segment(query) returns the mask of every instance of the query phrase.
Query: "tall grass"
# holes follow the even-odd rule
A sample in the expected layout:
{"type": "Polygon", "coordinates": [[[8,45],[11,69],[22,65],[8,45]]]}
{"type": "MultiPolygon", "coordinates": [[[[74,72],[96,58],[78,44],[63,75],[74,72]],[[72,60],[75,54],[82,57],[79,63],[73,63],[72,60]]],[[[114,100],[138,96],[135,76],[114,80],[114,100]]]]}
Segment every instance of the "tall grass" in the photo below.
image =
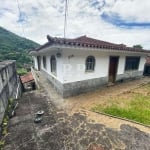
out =
{"type": "MultiPolygon", "coordinates": [[[[91,110],[98,112],[103,112],[112,115],[116,116],[133,120],[147,125],[150,125],[150,95],[145,96],[141,94],[136,94],[127,106],[126,104],[124,108],[118,106],[120,105],[118,104],[113,103],[112,105],[103,107],[101,104],[97,105],[91,110]]],[[[120,100],[121,102],[121,99],[120,100]]]]}

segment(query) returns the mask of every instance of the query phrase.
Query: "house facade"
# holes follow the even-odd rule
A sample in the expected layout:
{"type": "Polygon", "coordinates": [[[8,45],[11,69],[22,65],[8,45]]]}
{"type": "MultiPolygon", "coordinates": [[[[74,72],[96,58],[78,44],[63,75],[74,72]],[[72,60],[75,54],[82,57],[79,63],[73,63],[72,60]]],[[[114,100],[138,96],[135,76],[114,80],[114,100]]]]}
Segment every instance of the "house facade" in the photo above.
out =
{"type": "Polygon", "coordinates": [[[84,36],[79,37],[74,39],[66,39],[47,36],[48,42],[37,49],[31,50],[30,53],[33,57],[34,63],[34,68],[41,71],[50,82],[60,94],[64,97],[75,95],[96,89],[102,86],[125,80],[127,79],[139,77],[143,75],[144,66],[146,59],[146,57],[149,51],[141,49],[135,48],[126,47],[125,45],[121,44],[116,44],[98,40],[84,36]]]}

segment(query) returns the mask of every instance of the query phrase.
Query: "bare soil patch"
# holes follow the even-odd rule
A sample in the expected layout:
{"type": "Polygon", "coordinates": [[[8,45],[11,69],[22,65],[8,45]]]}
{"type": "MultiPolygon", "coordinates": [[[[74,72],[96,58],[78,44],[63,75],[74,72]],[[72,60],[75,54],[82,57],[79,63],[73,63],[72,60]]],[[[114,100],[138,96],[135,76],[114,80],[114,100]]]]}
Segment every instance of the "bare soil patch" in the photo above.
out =
{"type": "Polygon", "coordinates": [[[71,97],[65,99],[66,106],[68,106],[68,110],[73,111],[81,109],[90,110],[96,104],[98,104],[109,105],[109,103],[115,99],[116,103],[121,100],[118,98],[122,98],[122,101],[129,101],[133,94],[131,93],[140,93],[148,95],[150,94],[150,85],[147,83],[150,83],[150,78],[149,78],[145,77],[147,78],[142,78],[138,80],[129,81],[124,83],[117,84],[113,86],[107,87],[105,87],[101,89],[95,90],[97,91],[85,93],[77,96],[71,97]]]}
{"type": "MultiPolygon", "coordinates": [[[[98,121],[100,121],[106,125],[110,126],[115,128],[121,126],[119,125],[125,122],[117,119],[113,119],[110,117],[106,117],[102,115],[98,115],[94,113],[91,112],[91,110],[94,106],[99,105],[103,106],[104,107],[110,106],[114,103],[120,107],[123,108],[128,106],[128,105],[131,101],[133,97],[133,95],[140,94],[144,94],[142,95],[149,96],[150,94],[150,78],[145,77],[147,78],[142,78],[138,80],[129,81],[127,82],[118,84],[114,86],[108,87],[103,88],[96,91],[83,94],[65,99],[66,106],[69,113],[74,113],[74,112],[83,110],[87,111],[87,113],[90,119],[92,119],[97,122],[98,121]]],[[[145,128],[137,125],[134,125],[140,128],[145,130],[145,128]]],[[[149,129],[146,129],[149,133],[150,131],[149,129]]],[[[135,124],[130,123],[133,125],[135,124]]]]}

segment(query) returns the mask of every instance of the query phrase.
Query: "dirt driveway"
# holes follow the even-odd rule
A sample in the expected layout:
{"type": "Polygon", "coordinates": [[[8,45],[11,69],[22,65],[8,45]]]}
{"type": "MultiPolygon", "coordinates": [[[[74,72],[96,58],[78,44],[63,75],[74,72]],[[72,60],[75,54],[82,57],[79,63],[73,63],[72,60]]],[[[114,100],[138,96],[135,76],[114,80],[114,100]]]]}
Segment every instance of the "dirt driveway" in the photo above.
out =
{"type": "Polygon", "coordinates": [[[120,83],[113,86],[107,87],[102,88],[97,90],[93,92],[90,92],[78,95],[73,97],[67,98],[65,100],[66,105],[68,105],[70,109],[70,111],[76,111],[80,109],[90,110],[95,104],[102,103],[105,105],[106,102],[107,104],[107,100],[111,98],[115,97],[119,95],[122,95],[127,92],[144,85],[145,84],[149,82],[150,84],[150,78],[145,77],[138,80],[129,81],[124,83],[120,83]]]}
{"type": "MultiPolygon", "coordinates": [[[[107,126],[115,128],[120,128],[120,125],[126,123],[139,128],[141,130],[146,131],[150,133],[150,129],[130,122],[114,118],[105,116],[103,115],[97,114],[91,111],[91,108],[98,104],[108,105],[110,103],[110,99],[117,99],[118,96],[125,96],[124,92],[125,93],[129,92],[134,89],[134,90],[137,89],[139,93],[140,92],[145,92],[141,90],[138,88],[148,83],[150,83],[150,78],[146,77],[136,80],[129,81],[124,83],[120,83],[113,86],[107,87],[97,90],[93,92],[86,93],[76,96],[65,99],[65,103],[68,113],[72,114],[75,112],[79,112],[83,110],[87,113],[88,118],[100,123],[100,122],[106,125],[107,126]]],[[[126,99],[128,99],[127,96],[126,99]]]]}
{"type": "Polygon", "coordinates": [[[150,150],[150,134],[143,132],[138,129],[128,125],[124,124],[121,125],[119,130],[107,127],[103,124],[94,122],[88,119],[88,117],[84,111],[75,113],[71,115],[69,115],[63,110],[58,109],[49,98],[45,90],[40,90],[36,91],[27,93],[24,94],[22,99],[19,102],[19,108],[17,109],[16,116],[11,119],[9,123],[9,129],[7,137],[6,135],[6,140],[4,150],[150,150]],[[43,110],[45,111],[42,122],[38,124],[34,124],[34,115],[38,110],[43,110]],[[94,149],[95,146],[98,149],[94,149]]]}
{"type": "Polygon", "coordinates": [[[114,87],[109,87],[108,89],[104,89],[74,97],[70,99],[62,99],[56,92],[48,83],[43,77],[39,75],[39,80],[41,83],[41,89],[33,92],[25,93],[20,101],[19,106],[16,113],[17,115],[13,118],[11,120],[9,124],[9,132],[6,138],[6,142],[4,150],[70,150],[95,150],[94,147],[98,150],[150,150],[150,129],[142,126],[118,119],[97,114],[89,111],[91,105],[96,101],[96,96],[94,102],[87,97],[89,97],[93,98],[92,94],[100,97],[102,101],[109,92],[109,96],[115,95],[127,90],[130,88],[134,88],[138,85],[144,84],[147,80],[146,78],[142,80],[138,81],[134,81],[123,85],[117,85],[114,87]],[[45,111],[42,122],[39,124],[34,124],[34,115],[37,111],[41,109],[45,111]],[[79,97],[86,97],[86,98],[81,101],[79,97]],[[85,105],[86,100],[88,100],[90,104],[85,105]],[[136,84],[133,87],[133,82],[136,84]],[[111,92],[116,90],[116,92],[111,92]]]}
{"type": "Polygon", "coordinates": [[[51,84],[48,83],[45,77],[39,72],[35,72],[35,76],[37,76],[38,84],[39,82],[40,87],[44,88],[44,89],[49,97],[50,97],[50,102],[53,102],[57,108],[62,109],[67,113],[67,114],[72,115],[75,113],[77,113],[84,112],[89,120],[91,120],[96,123],[100,123],[110,128],[119,129],[122,124],[127,124],[137,128],[141,130],[142,131],[150,133],[150,129],[148,128],[137,124],[122,120],[95,113],[91,111],[90,112],[91,107],[100,102],[105,101],[103,100],[113,96],[117,96],[118,95],[136,88],[140,86],[144,85],[149,82],[150,82],[150,78],[149,77],[145,77],[138,80],[134,80],[129,82],[117,84],[118,85],[107,87],[109,88],[105,87],[102,89],[101,89],[91,92],[72,97],[65,99],[64,99],[60,96],[57,93],[51,85],[51,84]]]}

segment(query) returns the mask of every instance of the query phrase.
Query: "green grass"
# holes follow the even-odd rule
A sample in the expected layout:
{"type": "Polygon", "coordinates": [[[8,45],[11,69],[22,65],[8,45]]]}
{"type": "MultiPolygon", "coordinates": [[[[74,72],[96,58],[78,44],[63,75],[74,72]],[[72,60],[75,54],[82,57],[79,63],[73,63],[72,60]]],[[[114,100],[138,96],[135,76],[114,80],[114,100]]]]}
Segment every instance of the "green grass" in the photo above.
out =
{"type": "Polygon", "coordinates": [[[21,76],[22,76],[28,73],[26,69],[24,68],[18,68],[17,70],[17,74],[21,76]]]}
{"type": "MultiPolygon", "coordinates": [[[[150,95],[145,96],[141,94],[136,94],[132,97],[134,98],[126,105],[123,108],[119,106],[119,104],[114,103],[109,106],[104,106],[99,104],[92,108],[93,111],[98,112],[103,112],[112,115],[128,119],[132,120],[148,125],[150,125],[150,95]]],[[[121,99],[120,100],[121,102],[121,99]]]]}

